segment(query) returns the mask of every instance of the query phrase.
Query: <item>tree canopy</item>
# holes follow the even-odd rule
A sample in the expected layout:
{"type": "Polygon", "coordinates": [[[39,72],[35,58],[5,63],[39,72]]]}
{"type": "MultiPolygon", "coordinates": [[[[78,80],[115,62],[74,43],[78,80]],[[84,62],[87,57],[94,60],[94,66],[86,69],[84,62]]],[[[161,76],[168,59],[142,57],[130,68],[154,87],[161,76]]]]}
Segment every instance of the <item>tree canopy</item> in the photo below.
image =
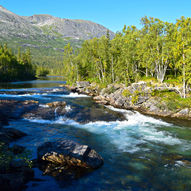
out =
{"type": "Polygon", "coordinates": [[[27,80],[34,79],[36,74],[36,69],[31,60],[30,50],[27,50],[23,53],[20,52],[20,50],[18,50],[18,55],[16,56],[13,54],[11,49],[8,49],[6,44],[2,46],[0,46],[0,82],[4,82],[22,80],[27,80]]]}
{"type": "Polygon", "coordinates": [[[151,77],[156,79],[160,83],[161,83],[168,79],[175,79],[182,83],[182,97],[186,97],[186,92],[191,83],[191,19],[183,17],[177,20],[175,24],[162,21],[156,18],[150,17],[145,17],[140,20],[143,26],[142,29],[138,29],[134,26],[124,26],[122,32],[117,33],[114,39],[110,39],[109,34],[100,38],[101,39],[95,38],[85,41],[80,49],[76,51],[71,50],[70,45],[65,46],[64,59],[64,73],[69,81],[86,80],[109,84],[110,83],[131,83],[142,79],[151,77]]]}

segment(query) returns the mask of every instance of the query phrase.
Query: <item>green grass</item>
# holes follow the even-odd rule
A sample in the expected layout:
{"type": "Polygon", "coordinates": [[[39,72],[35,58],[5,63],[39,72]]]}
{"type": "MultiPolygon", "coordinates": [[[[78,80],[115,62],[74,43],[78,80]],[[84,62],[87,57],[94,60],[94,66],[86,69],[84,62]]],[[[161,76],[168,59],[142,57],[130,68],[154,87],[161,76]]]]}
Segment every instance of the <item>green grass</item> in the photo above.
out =
{"type": "Polygon", "coordinates": [[[157,98],[158,96],[161,100],[161,103],[165,103],[165,104],[168,108],[169,110],[174,111],[186,108],[191,108],[191,96],[187,97],[188,98],[183,98],[178,94],[175,92],[171,92],[167,90],[163,90],[165,91],[154,91],[152,95],[157,98]]]}

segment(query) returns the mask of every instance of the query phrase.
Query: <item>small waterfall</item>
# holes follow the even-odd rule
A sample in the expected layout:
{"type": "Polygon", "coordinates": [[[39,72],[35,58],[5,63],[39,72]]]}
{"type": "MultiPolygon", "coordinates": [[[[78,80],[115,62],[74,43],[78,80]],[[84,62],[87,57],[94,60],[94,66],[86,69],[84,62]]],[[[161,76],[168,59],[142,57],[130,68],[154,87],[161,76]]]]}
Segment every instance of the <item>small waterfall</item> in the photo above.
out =
{"type": "Polygon", "coordinates": [[[56,119],[59,117],[57,113],[57,111],[59,107],[56,107],[54,112],[55,116],[55,120],[56,119]]]}

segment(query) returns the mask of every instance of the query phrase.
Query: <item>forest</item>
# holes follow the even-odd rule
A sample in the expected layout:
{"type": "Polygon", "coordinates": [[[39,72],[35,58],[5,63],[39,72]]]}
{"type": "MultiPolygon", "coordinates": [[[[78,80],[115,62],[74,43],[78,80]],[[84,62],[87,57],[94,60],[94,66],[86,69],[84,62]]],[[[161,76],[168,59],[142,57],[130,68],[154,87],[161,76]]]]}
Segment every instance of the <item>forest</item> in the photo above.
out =
{"type": "Polygon", "coordinates": [[[0,82],[20,81],[28,80],[32,80],[36,78],[36,76],[46,76],[49,72],[48,70],[41,66],[38,66],[32,62],[31,54],[29,49],[26,49],[23,53],[19,47],[17,55],[15,55],[13,54],[11,49],[8,48],[6,44],[2,45],[4,46],[0,46],[0,82]]]}
{"type": "Polygon", "coordinates": [[[183,17],[177,19],[175,23],[164,22],[156,18],[150,17],[145,17],[140,20],[143,27],[139,29],[134,26],[124,26],[122,32],[118,32],[114,38],[110,40],[109,33],[101,38],[92,38],[94,39],[84,41],[81,48],[77,50],[73,49],[70,44],[66,45],[64,51],[63,71],[68,81],[73,82],[77,80],[87,80],[94,82],[105,84],[116,83],[122,83],[129,84],[143,79],[151,78],[161,83],[165,81],[174,82],[182,86],[184,98],[186,96],[186,92],[191,83],[191,19],[183,17]]]}

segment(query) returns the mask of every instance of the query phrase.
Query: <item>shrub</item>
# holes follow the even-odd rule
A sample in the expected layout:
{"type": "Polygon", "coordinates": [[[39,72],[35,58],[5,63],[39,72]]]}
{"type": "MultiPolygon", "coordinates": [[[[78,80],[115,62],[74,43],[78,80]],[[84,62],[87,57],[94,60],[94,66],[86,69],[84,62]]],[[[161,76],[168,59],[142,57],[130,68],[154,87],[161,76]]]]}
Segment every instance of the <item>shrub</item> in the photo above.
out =
{"type": "Polygon", "coordinates": [[[30,157],[31,153],[28,151],[24,151],[23,153],[15,155],[14,154],[8,147],[5,143],[1,142],[0,143],[0,170],[4,170],[5,171],[9,170],[9,166],[11,161],[15,159],[20,159],[24,160],[27,165],[31,168],[32,166],[32,160],[31,162],[30,157]]]}
{"type": "Polygon", "coordinates": [[[185,98],[181,98],[181,96],[175,92],[173,92],[168,90],[164,90],[158,91],[160,90],[155,90],[154,92],[153,90],[152,96],[159,97],[161,100],[161,104],[160,102],[161,106],[163,103],[166,104],[167,108],[172,111],[175,111],[179,109],[190,108],[191,108],[191,97],[185,98]]]}
{"type": "Polygon", "coordinates": [[[133,96],[132,95],[129,90],[125,89],[127,90],[123,90],[122,95],[122,96],[127,97],[133,96]]]}

